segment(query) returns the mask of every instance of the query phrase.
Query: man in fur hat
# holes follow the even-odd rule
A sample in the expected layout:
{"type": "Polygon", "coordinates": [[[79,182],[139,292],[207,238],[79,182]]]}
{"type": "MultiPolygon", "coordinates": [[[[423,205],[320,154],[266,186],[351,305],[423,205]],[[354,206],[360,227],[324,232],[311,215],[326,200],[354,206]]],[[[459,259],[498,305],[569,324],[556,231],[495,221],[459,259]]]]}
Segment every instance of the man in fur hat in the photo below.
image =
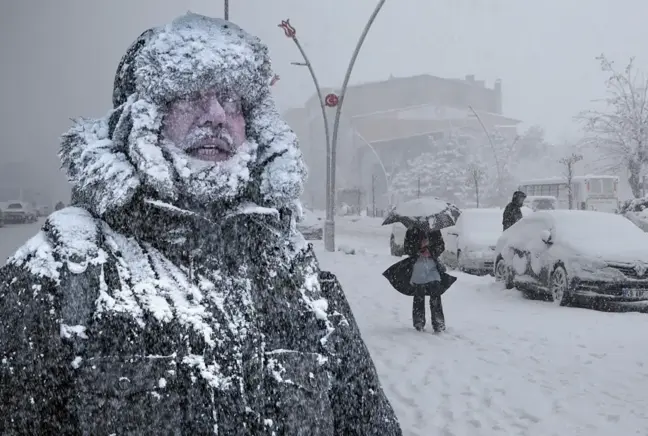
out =
{"type": "Polygon", "coordinates": [[[336,277],[320,270],[314,253],[294,227],[306,172],[295,135],[278,115],[270,93],[271,68],[266,46],[230,22],[189,14],[163,26],[145,31],[131,46],[117,69],[112,109],[105,118],[80,120],[64,135],[60,155],[73,189],[72,206],[51,214],[40,232],[19,249],[0,271],[0,434],[121,435],[401,435],[399,424],[379,382],[374,366],[336,277]]]}

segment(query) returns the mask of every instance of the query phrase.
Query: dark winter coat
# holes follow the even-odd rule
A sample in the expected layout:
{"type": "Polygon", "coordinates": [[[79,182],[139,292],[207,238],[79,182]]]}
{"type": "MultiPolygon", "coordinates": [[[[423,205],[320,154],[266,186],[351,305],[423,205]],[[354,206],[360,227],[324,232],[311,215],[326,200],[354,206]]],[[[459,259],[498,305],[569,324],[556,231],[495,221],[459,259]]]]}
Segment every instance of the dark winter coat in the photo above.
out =
{"type": "MultiPolygon", "coordinates": [[[[402,433],[336,276],[320,270],[312,249],[295,228],[295,217],[305,173],[296,138],[273,107],[268,86],[271,72],[261,44],[229,22],[190,15],[177,25],[189,31],[172,33],[163,44],[143,45],[145,50],[167,50],[153,57],[149,51],[137,62],[122,62],[116,83],[116,109],[101,120],[83,120],[65,135],[60,155],[73,187],[73,205],[51,214],[40,232],[19,249],[0,270],[0,435],[89,435],[355,435],[398,436],[402,433]],[[156,103],[164,86],[173,88],[171,81],[161,81],[147,93],[157,77],[146,76],[165,63],[145,64],[140,79],[124,84],[133,64],[187,52],[168,49],[170,43],[193,38],[205,22],[211,27],[191,49],[201,50],[214,32],[223,32],[211,52],[186,57],[193,62],[173,68],[189,83],[193,73],[205,78],[223,77],[221,67],[244,73],[226,82],[250,90],[245,94],[248,134],[245,154],[233,157],[229,163],[196,177],[191,163],[169,148],[163,154],[157,141],[163,105],[156,103]],[[224,63],[228,38],[240,45],[224,63]],[[215,62],[212,70],[193,61],[215,62]],[[259,54],[258,60],[241,55],[249,51],[259,54]]],[[[157,30],[142,38],[154,38],[157,30]]]]}
{"type": "Polygon", "coordinates": [[[523,218],[521,208],[523,204],[524,199],[527,195],[520,191],[516,191],[513,195],[511,202],[505,207],[503,214],[503,220],[502,222],[504,231],[510,227],[523,218]]]}
{"type": "MultiPolygon", "coordinates": [[[[421,240],[423,236],[427,236],[429,243],[429,249],[430,253],[440,266],[439,258],[445,249],[445,245],[440,231],[427,231],[415,228],[407,229],[404,244],[404,250],[408,257],[396,263],[383,272],[383,274],[397,291],[407,296],[414,296],[419,288],[410,284],[413,268],[419,256],[421,240]]],[[[452,286],[456,280],[454,276],[447,274],[443,267],[440,272],[441,280],[441,284],[438,288],[434,288],[437,293],[429,296],[440,296],[452,286]]]]}

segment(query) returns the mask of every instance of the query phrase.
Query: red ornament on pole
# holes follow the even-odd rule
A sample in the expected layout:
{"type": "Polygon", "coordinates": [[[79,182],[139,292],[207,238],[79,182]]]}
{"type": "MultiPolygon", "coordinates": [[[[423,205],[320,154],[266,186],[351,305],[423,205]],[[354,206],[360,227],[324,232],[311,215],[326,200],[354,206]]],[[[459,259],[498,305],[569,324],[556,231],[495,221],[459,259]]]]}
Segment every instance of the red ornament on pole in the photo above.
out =
{"type": "Polygon", "coordinates": [[[337,106],[339,102],[339,98],[336,94],[332,93],[329,93],[325,98],[325,103],[327,107],[333,107],[337,106]]]}
{"type": "Polygon", "coordinates": [[[280,21],[282,22],[277,26],[283,29],[286,37],[290,38],[294,38],[296,35],[296,29],[290,24],[289,19],[285,19],[287,20],[280,21]]]}

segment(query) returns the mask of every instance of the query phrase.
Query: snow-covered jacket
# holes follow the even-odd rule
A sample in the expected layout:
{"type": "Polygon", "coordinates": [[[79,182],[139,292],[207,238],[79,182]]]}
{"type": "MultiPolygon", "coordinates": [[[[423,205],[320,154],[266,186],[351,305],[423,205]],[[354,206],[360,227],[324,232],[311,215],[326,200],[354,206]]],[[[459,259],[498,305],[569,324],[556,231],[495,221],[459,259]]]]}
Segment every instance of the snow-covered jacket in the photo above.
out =
{"type": "Polygon", "coordinates": [[[266,47],[231,23],[190,14],[146,33],[130,48],[118,71],[114,96],[115,109],[100,120],[81,120],[64,136],[60,158],[73,186],[73,206],[53,213],[35,236],[19,249],[0,270],[0,435],[45,434],[78,435],[373,435],[389,436],[402,434],[340,285],[333,274],[321,271],[311,248],[294,226],[300,212],[298,199],[306,173],[295,136],[278,115],[269,94],[270,70],[266,47]],[[220,80],[244,90],[248,138],[243,151],[226,163],[205,169],[157,141],[166,93],[191,82],[190,75],[196,80],[220,80]],[[165,56],[201,60],[197,65],[174,64],[175,82],[161,80],[165,56]]]}

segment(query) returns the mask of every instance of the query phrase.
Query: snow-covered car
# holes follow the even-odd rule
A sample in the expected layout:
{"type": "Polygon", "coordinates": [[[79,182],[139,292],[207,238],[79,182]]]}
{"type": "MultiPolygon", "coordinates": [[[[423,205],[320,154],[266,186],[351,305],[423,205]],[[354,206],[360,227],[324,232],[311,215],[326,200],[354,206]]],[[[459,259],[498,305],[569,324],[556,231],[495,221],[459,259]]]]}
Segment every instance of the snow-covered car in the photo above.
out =
{"type": "Polygon", "coordinates": [[[645,232],[648,232],[648,197],[641,198],[630,200],[623,202],[620,208],[620,213],[645,232]]]}
{"type": "Polygon", "coordinates": [[[446,249],[445,257],[452,264],[456,264],[459,270],[474,273],[492,273],[494,264],[496,243],[502,232],[502,218],[503,210],[498,208],[486,208],[482,209],[463,209],[461,215],[454,226],[442,230],[446,249]]]}
{"type": "Polygon", "coordinates": [[[297,224],[297,228],[302,234],[306,240],[323,240],[323,222],[322,218],[316,215],[309,209],[303,208],[301,220],[297,224]]]}
{"type": "Polygon", "coordinates": [[[538,211],[522,219],[502,234],[496,245],[496,261],[494,272],[496,279],[505,283],[507,288],[518,287],[548,295],[557,304],[566,305],[576,298],[587,298],[600,301],[633,302],[648,300],[648,235],[622,216],[603,212],[571,210],[538,211]]]}
{"type": "Polygon", "coordinates": [[[30,223],[38,221],[38,212],[26,202],[16,201],[9,201],[3,207],[3,211],[4,221],[7,223],[30,223]]]}
{"type": "Polygon", "coordinates": [[[524,205],[534,211],[545,210],[553,210],[557,209],[558,202],[556,197],[552,196],[527,196],[524,201],[524,205]]]}

